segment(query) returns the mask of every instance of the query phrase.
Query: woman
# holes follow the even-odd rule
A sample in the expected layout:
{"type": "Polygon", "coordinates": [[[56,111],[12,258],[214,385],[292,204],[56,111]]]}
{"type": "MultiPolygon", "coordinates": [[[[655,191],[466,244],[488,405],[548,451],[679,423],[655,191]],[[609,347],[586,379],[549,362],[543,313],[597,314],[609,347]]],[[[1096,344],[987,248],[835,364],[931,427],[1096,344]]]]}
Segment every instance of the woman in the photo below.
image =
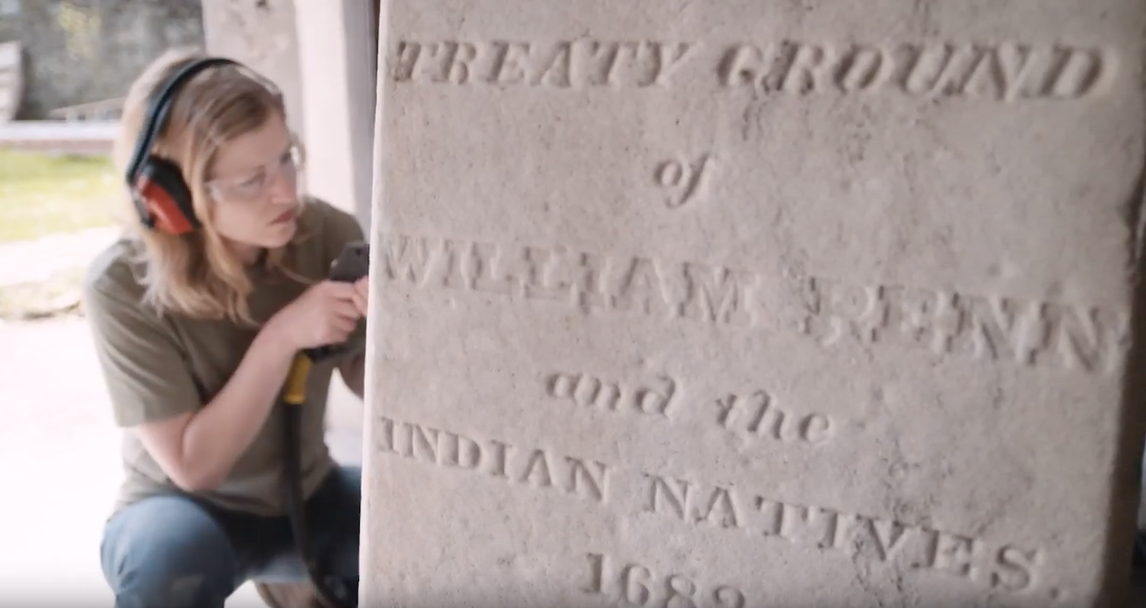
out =
{"type": "Polygon", "coordinates": [[[171,52],[154,62],[132,86],[127,97],[115,153],[117,165],[134,187],[138,214],[123,237],[94,259],[84,285],[85,306],[117,424],[125,429],[123,447],[125,478],[102,540],[100,560],[119,607],[222,607],[226,598],[245,580],[306,579],[283,503],[283,426],[277,405],[293,358],[301,349],[344,343],[339,355],[312,366],[302,418],[301,467],[310,543],[321,570],[338,581],[353,604],[357,597],[360,470],[335,465],[324,442],[323,423],[327,390],[334,370],[361,397],[364,371],[363,336],[367,283],[333,283],[324,278],[345,244],[364,238],[355,218],[321,201],[300,198],[298,182],[302,153],[287,126],[282,98],[273,86],[240,65],[207,61],[193,52],[171,52]],[[196,65],[168,92],[166,112],[156,96],[178,71],[196,65]],[[154,141],[146,137],[156,122],[154,141]]]}

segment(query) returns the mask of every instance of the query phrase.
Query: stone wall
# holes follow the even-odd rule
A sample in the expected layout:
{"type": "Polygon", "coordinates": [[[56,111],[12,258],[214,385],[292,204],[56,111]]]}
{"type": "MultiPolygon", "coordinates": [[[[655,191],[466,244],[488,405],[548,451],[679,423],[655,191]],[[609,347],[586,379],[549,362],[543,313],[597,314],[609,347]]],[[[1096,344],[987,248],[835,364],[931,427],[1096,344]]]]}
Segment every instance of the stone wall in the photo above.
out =
{"type": "Polygon", "coordinates": [[[24,45],[27,88],[18,119],[44,118],[50,110],[59,107],[123,96],[131,82],[146,65],[170,46],[203,44],[203,22],[200,2],[183,0],[0,0],[0,41],[19,41],[24,45]]]}

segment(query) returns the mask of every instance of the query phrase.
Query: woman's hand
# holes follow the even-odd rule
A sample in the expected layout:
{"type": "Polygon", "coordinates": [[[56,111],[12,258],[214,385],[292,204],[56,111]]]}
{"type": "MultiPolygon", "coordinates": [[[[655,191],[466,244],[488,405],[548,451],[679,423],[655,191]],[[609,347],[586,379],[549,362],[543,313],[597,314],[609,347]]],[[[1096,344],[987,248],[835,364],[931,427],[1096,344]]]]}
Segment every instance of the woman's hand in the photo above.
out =
{"type": "Polygon", "coordinates": [[[369,277],[365,277],[354,283],[355,296],[354,294],[354,302],[361,317],[365,317],[368,311],[369,291],[369,277]]]}
{"type": "Polygon", "coordinates": [[[264,331],[271,330],[290,350],[295,351],[345,342],[356,327],[358,321],[363,315],[358,304],[359,290],[358,284],[330,281],[324,281],[311,287],[300,296],[277,313],[268,322],[264,331]]]}

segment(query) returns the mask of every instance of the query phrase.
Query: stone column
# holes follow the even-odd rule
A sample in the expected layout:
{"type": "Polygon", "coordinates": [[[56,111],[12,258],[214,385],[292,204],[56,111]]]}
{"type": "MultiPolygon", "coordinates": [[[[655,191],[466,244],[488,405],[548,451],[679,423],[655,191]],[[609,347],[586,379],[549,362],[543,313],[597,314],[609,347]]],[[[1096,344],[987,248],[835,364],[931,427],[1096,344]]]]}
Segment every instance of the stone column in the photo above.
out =
{"type": "MultiPolygon", "coordinates": [[[[303,137],[307,150],[306,188],[309,192],[357,216],[365,231],[369,228],[373,166],[373,137],[378,8],[376,0],[295,0],[295,7],[302,87],[301,100],[305,126],[303,137]]],[[[361,455],[362,405],[340,380],[332,383],[328,406],[328,441],[336,458],[343,462],[356,462],[361,455]]]]}
{"type": "Polygon", "coordinates": [[[291,0],[203,0],[202,7],[206,48],[208,52],[241,61],[274,82],[282,90],[285,100],[290,128],[300,133],[304,125],[298,50],[295,23],[295,10],[291,0]]]}
{"type": "Polygon", "coordinates": [[[371,307],[362,546],[362,606],[780,606],[1066,608],[1126,606],[1146,407],[1146,288],[1141,257],[1146,127],[1146,4],[1140,0],[791,2],[623,0],[388,0],[385,7],[371,307]]]}
{"type": "Polygon", "coordinates": [[[373,136],[378,10],[375,0],[296,0],[295,7],[303,86],[302,101],[306,127],[304,134],[308,152],[308,186],[311,192],[333,204],[355,213],[366,228],[369,224],[373,161],[373,136]]]}

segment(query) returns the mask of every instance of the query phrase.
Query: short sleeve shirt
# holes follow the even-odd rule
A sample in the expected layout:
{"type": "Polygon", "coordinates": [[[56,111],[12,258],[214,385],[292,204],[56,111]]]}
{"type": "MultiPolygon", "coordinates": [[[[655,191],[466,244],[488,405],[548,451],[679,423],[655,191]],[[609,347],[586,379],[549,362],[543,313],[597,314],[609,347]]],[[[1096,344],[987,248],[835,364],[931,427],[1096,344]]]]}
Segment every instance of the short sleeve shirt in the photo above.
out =
{"type": "MultiPolygon", "coordinates": [[[[126,428],[196,410],[208,404],[232,376],[258,332],[258,326],[305,291],[309,282],[322,281],[345,244],[365,238],[355,217],[320,200],[308,200],[299,219],[299,237],[288,248],[284,259],[289,268],[308,282],[259,268],[250,271],[253,288],[249,304],[255,327],[223,320],[196,319],[158,311],[143,302],[142,265],[138,258],[139,245],[126,237],[109,246],[90,265],[84,285],[84,304],[117,425],[126,428]]],[[[195,495],[222,508],[264,515],[284,515],[283,470],[284,445],[281,404],[272,409],[261,429],[219,488],[195,495]]],[[[327,395],[333,372],[344,359],[362,354],[365,322],[340,355],[315,364],[309,375],[301,436],[302,483],[304,495],[310,495],[334,465],[323,436],[327,395]]],[[[134,433],[125,431],[121,445],[125,475],[115,506],[116,510],[155,494],[182,492],[164,473],[134,433]]]]}

